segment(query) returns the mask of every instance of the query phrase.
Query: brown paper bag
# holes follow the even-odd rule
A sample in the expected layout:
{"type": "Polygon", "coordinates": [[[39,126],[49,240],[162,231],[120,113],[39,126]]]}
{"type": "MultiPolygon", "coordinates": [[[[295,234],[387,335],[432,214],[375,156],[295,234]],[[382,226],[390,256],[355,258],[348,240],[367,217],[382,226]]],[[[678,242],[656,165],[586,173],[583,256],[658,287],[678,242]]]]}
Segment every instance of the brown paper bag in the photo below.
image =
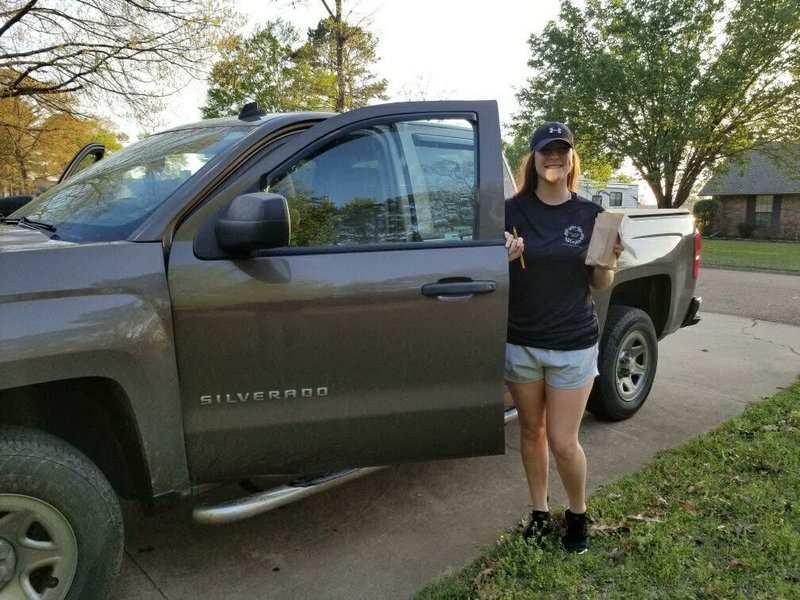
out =
{"type": "Polygon", "coordinates": [[[616,266],[617,260],[613,249],[619,238],[619,229],[624,215],[623,213],[606,211],[598,214],[588,248],[585,264],[610,269],[616,266]]]}

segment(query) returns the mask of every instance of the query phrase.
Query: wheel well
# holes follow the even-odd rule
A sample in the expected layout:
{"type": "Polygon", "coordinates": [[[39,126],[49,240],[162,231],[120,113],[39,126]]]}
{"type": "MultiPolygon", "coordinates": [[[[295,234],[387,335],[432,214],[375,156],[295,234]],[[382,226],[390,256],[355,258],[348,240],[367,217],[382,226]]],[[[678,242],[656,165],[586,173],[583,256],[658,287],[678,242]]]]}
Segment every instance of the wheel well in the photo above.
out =
{"type": "Polygon", "coordinates": [[[137,431],[129,409],[126,395],[116,382],[102,378],[82,378],[32,385],[0,391],[0,420],[3,424],[27,426],[50,433],[64,440],[84,453],[105,475],[118,494],[124,498],[146,500],[150,497],[149,479],[141,451],[137,431]]]}
{"type": "Polygon", "coordinates": [[[615,287],[609,301],[609,305],[620,305],[636,307],[647,313],[653,322],[657,337],[660,339],[665,328],[670,310],[671,296],[671,281],[667,275],[658,275],[624,282],[615,287]]]}

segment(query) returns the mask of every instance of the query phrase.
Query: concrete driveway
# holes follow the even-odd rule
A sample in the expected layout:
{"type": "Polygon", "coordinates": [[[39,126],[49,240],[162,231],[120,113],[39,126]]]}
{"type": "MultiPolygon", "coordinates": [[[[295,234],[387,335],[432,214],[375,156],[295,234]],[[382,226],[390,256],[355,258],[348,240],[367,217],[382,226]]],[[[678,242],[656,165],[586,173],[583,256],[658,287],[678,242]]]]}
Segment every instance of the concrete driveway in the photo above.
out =
{"type": "MultiPolygon", "coordinates": [[[[507,454],[499,456],[397,466],[246,522],[216,528],[193,524],[187,509],[145,519],[132,509],[126,512],[127,540],[123,571],[114,600],[249,599],[406,599],[436,578],[462,568],[527,513],[528,497],[518,453],[518,429],[514,423],[507,428],[507,454]]],[[[637,469],[659,451],[701,434],[741,411],[748,402],[771,394],[800,376],[800,327],[705,312],[700,324],[669,337],[660,344],[659,371],[650,398],[635,418],[619,423],[602,423],[587,415],[581,434],[589,461],[590,489],[637,469]]],[[[722,289],[710,270],[704,271],[704,296],[722,289]]],[[[555,476],[551,493],[554,509],[565,499],[555,476]]],[[[734,277],[740,286],[747,274],[734,277]]]]}

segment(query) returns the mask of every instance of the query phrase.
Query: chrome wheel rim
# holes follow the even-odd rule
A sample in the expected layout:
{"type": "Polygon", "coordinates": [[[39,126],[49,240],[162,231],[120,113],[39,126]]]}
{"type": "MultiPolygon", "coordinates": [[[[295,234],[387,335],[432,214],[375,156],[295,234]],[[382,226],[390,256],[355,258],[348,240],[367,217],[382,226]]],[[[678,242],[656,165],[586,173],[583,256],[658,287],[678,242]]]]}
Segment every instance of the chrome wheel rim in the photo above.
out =
{"type": "Polygon", "coordinates": [[[5,600],[63,600],[68,593],[77,568],[78,556],[77,542],[73,529],[62,513],[45,501],[24,495],[12,494],[0,494],[0,554],[6,556],[0,560],[0,571],[6,566],[5,577],[1,578],[0,596],[5,600]]]}
{"type": "Polygon", "coordinates": [[[640,331],[632,331],[626,335],[621,344],[617,360],[617,367],[616,386],[618,394],[623,401],[629,403],[637,399],[646,382],[651,363],[651,354],[646,336],[640,331]]]}

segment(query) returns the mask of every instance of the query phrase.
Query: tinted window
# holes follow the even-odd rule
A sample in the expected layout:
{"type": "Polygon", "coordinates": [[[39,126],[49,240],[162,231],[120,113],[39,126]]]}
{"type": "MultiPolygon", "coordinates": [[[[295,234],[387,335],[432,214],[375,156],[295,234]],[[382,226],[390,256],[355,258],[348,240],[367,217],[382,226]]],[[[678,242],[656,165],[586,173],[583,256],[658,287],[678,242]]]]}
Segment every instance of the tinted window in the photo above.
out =
{"type": "Polygon", "coordinates": [[[267,189],[288,198],[292,223],[291,246],[343,246],[471,239],[475,232],[476,190],[475,136],[472,124],[462,120],[388,123],[350,132],[297,163],[286,173],[274,179],[267,189]]]}

